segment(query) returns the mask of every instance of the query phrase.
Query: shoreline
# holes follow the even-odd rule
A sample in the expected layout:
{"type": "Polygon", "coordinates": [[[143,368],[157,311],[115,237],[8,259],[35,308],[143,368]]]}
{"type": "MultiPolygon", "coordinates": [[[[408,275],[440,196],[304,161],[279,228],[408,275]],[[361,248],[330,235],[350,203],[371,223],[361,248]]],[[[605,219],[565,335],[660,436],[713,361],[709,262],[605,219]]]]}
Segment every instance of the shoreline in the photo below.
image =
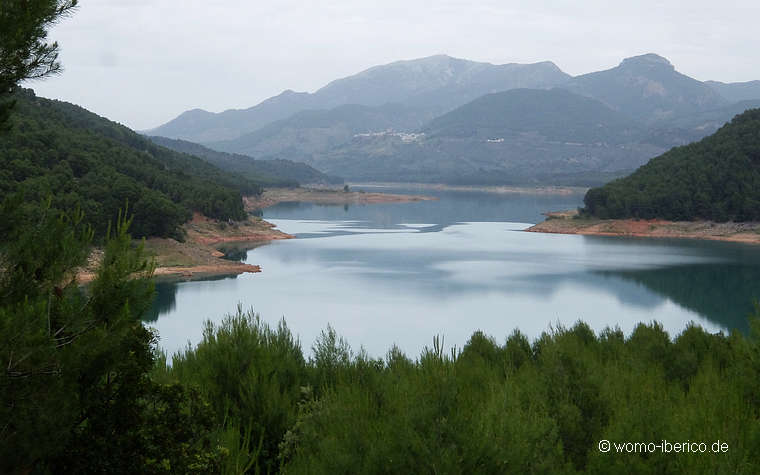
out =
{"type": "Polygon", "coordinates": [[[494,185],[452,185],[437,183],[417,183],[389,182],[359,182],[355,183],[350,183],[350,186],[384,188],[416,188],[422,190],[445,191],[454,191],[471,192],[473,191],[500,194],[531,194],[554,195],[565,195],[585,193],[590,188],[586,187],[560,186],[551,185],[530,187],[532,186],[494,185]]]}
{"type": "Polygon", "coordinates": [[[760,223],[756,222],[737,223],[733,222],[719,223],[708,221],[670,221],[658,219],[653,220],[577,218],[577,210],[571,211],[552,212],[546,213],[547,219],[541,223],[532,226],[524,231],[554,234],[572,234],[600,236],[691,239],[731,242],[749,244],[760,244],[760,223]]]}
{"type": "MultiPolygon", "coordinates": [[[[217,245],[239,243],[244,248],[251,248],[277,240],[290,239],[295,237],[276,229],[274,225],[259,218],[251,217],[244,222],[230,223],[207,218],[196,213],[191,221],[182,226],[187,236],[184,243],[168,238],[152,238],[145,240],[146,255],[156,260],[156,267],[152,276],[159,277],[196,278],[200,276],[231,276],[246,273],[258,273],[262,271],[260,266],[237,261],[224,259],[225,254],[218,249],[217,245]]],[[[96,249],[92,253],[86,266],[77,272],[75,278],[79,284],[86,284],[93,280],[102,255],[102,250],[96,249]]]]}
{"type": "MultiPolygon", "coordinates": [[[[211,219],[195,212],[192,220],[182,226],[186,237],[184,243],[168,238],[152,238],[145,240],[146,255],[157,261],[153,276],[160,277],[190,279],[195,277],[230,276],[246,273],[258,273],[262,271],[259,265],[224,259],[225,254],[217,248],[221,245],[239,245],[243,249],[249,249],[278,240],[291,239],[295,237],[276,229],[275,225],[260,218],[251,216],[244,222],[227,222],[211,219]]],[[[308,188],[280,188],[266,189],[260,197],[245,196],[243,200],[246,211],[250,211],[265,208],[281,202],[298,201],[329,205],[361,205],[385,203],[401,203],[438,200],[434,197],[415,195],[359,192],[355,191],[344,192],[343,188],[327,187],[321,188],[312,187],[308,188]]],[[[93,281],[99,263],[102,259],[102,250],[96,248],[90,255],[87,265],[77,271],[75,278],[80,285],[93,281]]]]}
{"type": "Polygon", "coordinates": [[[298,188],[273,188],[265,189],[261,196],[247,196],[243,198],[245,208],[249,211],[263,209],[284,202],[306,202],[323,205],[361,205],[395,203],[403,203],[438,200],[438,198],[430,196],[357,191],[344,192],[342,187],[300,187],[298,188]]]}
{"type": "MultiPolygon", "coordinates": [[[[261,266],[243,263],[236,263],[229,260],[230,264],[204,265],[177,267],[156,267],[151,277],[160,278],[173,278],[188,279],[201,277],[231,276],[246,273],[257,273],[261,272],[261,266]]],[[[96,276],[96,272],[79,272],[76,276],[77,284],[87,284],[93,281],[96,276]]]]}

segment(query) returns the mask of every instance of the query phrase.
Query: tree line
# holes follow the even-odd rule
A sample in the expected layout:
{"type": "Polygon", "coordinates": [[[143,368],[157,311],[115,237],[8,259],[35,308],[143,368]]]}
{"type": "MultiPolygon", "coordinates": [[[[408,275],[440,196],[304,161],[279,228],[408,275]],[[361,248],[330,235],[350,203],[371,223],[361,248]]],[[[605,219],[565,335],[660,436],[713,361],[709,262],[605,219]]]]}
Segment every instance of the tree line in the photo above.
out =
{"type": "Polygon", "coordinates": [[[628,177],[615,180],[601,187],[589,190],[584,199],[586,214],[605,219],[616,218],[666,219],[671,220],[760,221],[760,109],[751,109],[739,115],[712,135],[698,142],[674,148],[662,155],[651,160],[628,177]]]}
{"type": "Polygon", "coordinates": [[[36,97],[31,90],[18,90],[12,95],[16,107],[7,124],[8,130],[0,135],[0,193],[4,196],[19,194],[25,202],[42,202],[51,197],[53,209],[70,210],[79,206],[100,239],[105,233],[109,222],[126,203],[135,210],[131,231],[135,237],[156,236],[181,238],[179,228],[196,211],[212,218],[224,220],[241,220],[246,217],[241,194],[259,194],[263,190],[257,183],[222,171],[199,158],[165,149],[128,129],[71,104],[36,97]]]}
{"type": "Polygon", "coordinates": [[[128,234],[130,220],[119,215],[108,235],[96,280],[84,289],[71,277],[87,256],[94,232],[79,213],[61,213],[49,208],[32,220],[12,219],[25,208],[19,203],[5,202],[0,208],[0,223],[16,223],[0,239],[0,470],[5,473],[627,473],[755,473],[760,465],[760,319],[760,308],[756,308],[751,333],[711,334],[692,324],[672,339],[658,323],[640,324],[628,336],[615,327],[596,333],[583,323],[551,329],[532,341],[517,330],[500,342],[476,331],[462,348],[445,349],[439,337],[414,360],[392,346],[383,358],[354,350],[329,326],[307,352],[283,321],[273,327],[253,313],[240,309],[217,325],[206,323],[201,343],[168,357],[158,349],[158,334],[140,323],[153,299],[152,265],[128,234]],[[717,454],[607,453],[597,450],[599,442],[722,441],[730,450],[717,454]]]}
{"type": "Polygon", "coordinates": [[[414,360],[393,346],[382,359],[355,351],[330,328],[324,331],[307,356],[284,322],[272,327],[253,314],[240,311],[217,326],[207,323],[201,344],[174,355],[170,367],[161,359],[152,376],[157,380],[197,389],[210,403],[219,428],[235,426],[249,444],[240,447],[251,473],[704,473],[708,472],[753,473],[760,467],[760,457],[754,449],[760,437],[760,346],[755,332],[750,339],[738,333],[711,334],[692,324],[673,339],[657,324],[639,324],[628,337],[618,329],[606,329],[597,335],[582,321],[570,328],[556,328],[531,341],[517,330],[501,343],[477,331],[462,348],[446,351],[438,338],[414,360]],[[727,453],[699,455],[666,453],[620,454],[599,452],[599,440],[659,443],[663,439],[673,442],[722,440],[731,448],[727,453]]]}

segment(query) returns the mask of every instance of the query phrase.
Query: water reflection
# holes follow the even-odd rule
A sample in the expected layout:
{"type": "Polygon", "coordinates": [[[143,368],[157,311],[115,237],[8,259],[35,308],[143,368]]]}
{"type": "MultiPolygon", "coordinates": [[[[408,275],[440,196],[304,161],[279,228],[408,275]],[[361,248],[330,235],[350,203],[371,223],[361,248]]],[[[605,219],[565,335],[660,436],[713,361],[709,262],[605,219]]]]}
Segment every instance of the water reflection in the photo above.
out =
{"type": "Polygon", "coordinates": [[[449,344],[461,345],[478,328],[500,339],[516,328],[533,337],[558,322],[568,325],[581,318],[597,330],[612,325],[629,332],[637,322],[660,321],[671,334],[678,334],[690,320],[702,325],[709,331],[745,330],[752,300],[760,295],[760,247],[715,242],[555,235],[522,232],[527,225],[507,220],[516,214],[537,222],[541,211],[578,206],[568,198],[505,196],[499,198],[476,196],[444,197],[425,213],[427,202],[398,205],[318,207],[298,204],[283,204],[264,217],[300,239],[275,242],[249,251],[244,247],[225,247],[227,256],[263,266],[263,272],[220,281],[162,283],[158,288],[159,297],[149,318],[159,330],[164,348],[171,352],[199,339],[204,319],[219,321],[224,314],[234,311],[238,303],[253,308],[272,324],[284,316],[307,350],[328,323],[356,347],[362,345],[373,355],[380,356],[394,343],[413,356],[436,334],[444,334],[449,344]],[[474,213],[485,221],[471,222],[466,213],[474,213]]]}
{"type": "Polygon", "coordinates": [[[245,262],[248,256],[248,252],[259,247],[270,244],[267,242],[227,242],[216,248],[223,253],[222,259],[240,262],[245,262]]]}
{"type": "MultiPolygon", "coordinates": [[[[583,193],[579,192],[560,195],[521,193],[495,193],[472,191],[446,191],[412,188],[389,188],[371,187],[364,191],[427,195],[437,197],[438,201],[423,201],[399,204],[395,203],[384,204],[332,206],[328,205],[296,202],[280,203],[264,210],[264,219],[287,219],[329,221],[354,221],[370,227],[387,228],[395,228],[401,223],[430,223],[440,228],[460,222],[509,222],[536,223],[543,220],[542,213],[552,210],[574,209],[582,204],[583,193]]],[[[353,188],[358,191],[363,189],[358,185],[353,188]]]]}
{"type": "Polygon", "coordinates": [[[199,277],[162,277],[156,278],[154,282],[155,288],[155,295],[153,303],[151,307],[142,318],[142,321],[149,323],[154,323],[162,316],[173,312],[177,306],[177,294],[179,286],[185,282],[189,282],[234,280],[237,276],[201,276],[199,277]]]}
{"type": "Polygon", "coordinates": [[[727,329],[736,329],[745,333],[749,333],[748,316],[753,310],[753,301],[760,297],[760,268],[753,266],[730,264],[711,264],[633,271],[603,272],[602,274],[616,277],[645,286],[649,290],[701,315],[727,329]]]}
{"type": "Polygon", "coordinates": [[[175,310],[176,306],[177,282],[161,281],[157,281],[155,284],[155,290],[156,294],[152,306],[148,312],[143,316],[142,320],[149,323],[156,322],[160,316],[171,312],[175,310]]]}

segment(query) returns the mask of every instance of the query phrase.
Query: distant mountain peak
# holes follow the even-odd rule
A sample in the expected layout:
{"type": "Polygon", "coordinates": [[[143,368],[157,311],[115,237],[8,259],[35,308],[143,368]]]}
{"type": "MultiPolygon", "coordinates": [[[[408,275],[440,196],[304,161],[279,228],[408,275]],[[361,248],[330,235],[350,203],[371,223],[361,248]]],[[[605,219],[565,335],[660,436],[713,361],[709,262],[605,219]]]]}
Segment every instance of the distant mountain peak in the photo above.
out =
{"type": "Polygon", "coordinates": [[[541,61],[539,62],[530,64],[526,64],[526,66],[539,66],[544,67],[549,70],[559,72],[563,74],[565,74],[557,64],[552,61],[541,61]]]}
{"type": "Polygon", "coordinates": [[[389,63],[371,67],[351,76],[333,81],[333,83],[339,83],[343,80],[369,76],[380,73],[386,73],[389,71],[396,71],[402,68],[407,70],[430,71],[448,70],[454,65],[474,65],[481,64],[471,61],[452,57],[445,54],[438,54],[430,56],[419,58],[400,60],[389,63]]]}
{"type": "Polygon", "coordinates": [[[718,93],[729,101],[736,102],[751,100],[760,100],[760,80],[755,80],[753,81],[727,83],[716,81],[706,81],[705,83],[718,93]]]}
{"type": "Polygon", "coordinates": [[[630,117],[648,124],[660,123],[679,117],[686,116],[727,105],[727,101],[706,84],[678,72],[666,58],[652,53],[625,58],[617,67],[575,77],[566,87],[574,92],[592,97],[617,110],[625,113],[630,117]]]}
{"type": "Polygon", "coordinates": [[[200,108],[195,108],[190,110],[189,110],[182,113],[182,115],[193,116],[210,115],[214,114],[210,112],[200,108]]]}
{"type": "Polygon", "coordinates": [[[308,93],[295,91],[291,89],[286,89],[279,94],[275,96],[269,98],[261,102],[264,103],[268,102],[275,103],[281,101],[288,101],[300,98],[298,97],[308,96],[308,93]]]}
{"type": "Polygon", "coordinates": [[[206,124],[200,124],[201,120],[190,120],[182,116],[151,131],[151,135],[159,135],[205,143],[233,140],[302,111],[311,110],[328,110],[349,104],[378,107],[391,103],[402,103],[419,110],[419,116],[428,119],[449,111],[484,94],[516,88],[541,88],[557,86],[566,82],[570,77],[551,62],[528,64],[511,63],[498,65],[457,58],[444,54],[437,54],[428,57],[404,60],[372,67],[353,75],[334,80],[313,93],[297,92],[287,90],[245,110],[233,109],[203,119],[206,124]]]}
{"type": "Polygon", "coordinates": [[[455,58],[449,55],[441,53],[442,54],[437,54],[415,59],[409,60],[410,61],[441,61],[458,60],[462,60],[459,58],[455,58]]]}
{"type": "Polygon", "coordinates": [[[671,69],[675,67],[665,58],[659,55],[652,53],[645,54],[626,58],[620,63],[620,66],[665,66],[671,69]]]}

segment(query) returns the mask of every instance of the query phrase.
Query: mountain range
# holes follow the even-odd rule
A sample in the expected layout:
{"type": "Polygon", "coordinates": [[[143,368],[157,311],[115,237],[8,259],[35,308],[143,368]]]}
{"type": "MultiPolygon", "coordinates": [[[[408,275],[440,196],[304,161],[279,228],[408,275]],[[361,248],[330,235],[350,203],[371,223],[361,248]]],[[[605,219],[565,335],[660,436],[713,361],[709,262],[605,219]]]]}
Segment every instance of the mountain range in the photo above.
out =
{"type": "Polygon", "coordinates": [[[575,77],[560,87],[598,100],[608,106],[646,124],[660,124],[677,117],[685,116],[698,112],[717,108],[729,104],[728,100],[723,97],[709,85],[679,73],[667,59],[654,54],[647,54],[625,59],[616,67],[575,77]]]}
{"type": "Polygon", "coordinates": [[[390,103],[402,103],[413,107],[429,119],[485,94],[513,88],[539,88],[556,86],[568,80],[569,76],[552,63],[492,65],[439,55],[415,60],[401,61],[371,68],[352,76],[333,81],[314,93],[300,93],[288,90],[253,107],[242,110],[230,110],[215,114],[198,109],[187,111],[168,123],[145,133],[204,143],[233,139],[278,120],[285,119],[299,111],[329,109],[348,104],[378,106],[390,103]]]}
{"type": "Polygon", "coordinates": [[[715,81],[706,81],[705,83],[711,87],[723,97],[730,101],[735,102],[757,99],[760,98],[760,80],[754,80],[754,81],[731,83],[726,83],[715,81]]]}
{"type": "Polygon", "coordinates": [[[333,174],[338,169],[356,181],[398,181],[441,182],[457,184],[597,184],[629,171],[645,162],[647,158],[663,151],[661,147],[638,143],[647,130],[634,121],[595,100],[560,89],[543,90],[515,89],[486,95],[429,122],[416,133],[401,133],[387,132],[359,134],[342,146],[312,155],[309,164],[333,174]]]}
{"type": "Polygon", "coordinates": [[[264,158],[277,158],[304,162],[324,172],[354,180],[552,183],[594,184],[611,176],[621,176],[671,147],[701,139],[760,100],[760,81],[728,84],[712,81],[702,82],[678,72],[668,60],[652,53],[625,59],[615,68],[572,77],[552,63],[490,65],[441,55],[373,67],[358,74],[332,82],[312,94],[286,91],[249,109],[227,111],[217,114],[194,109],[147,133],[198,142],[216,150],[264,158]]]}

